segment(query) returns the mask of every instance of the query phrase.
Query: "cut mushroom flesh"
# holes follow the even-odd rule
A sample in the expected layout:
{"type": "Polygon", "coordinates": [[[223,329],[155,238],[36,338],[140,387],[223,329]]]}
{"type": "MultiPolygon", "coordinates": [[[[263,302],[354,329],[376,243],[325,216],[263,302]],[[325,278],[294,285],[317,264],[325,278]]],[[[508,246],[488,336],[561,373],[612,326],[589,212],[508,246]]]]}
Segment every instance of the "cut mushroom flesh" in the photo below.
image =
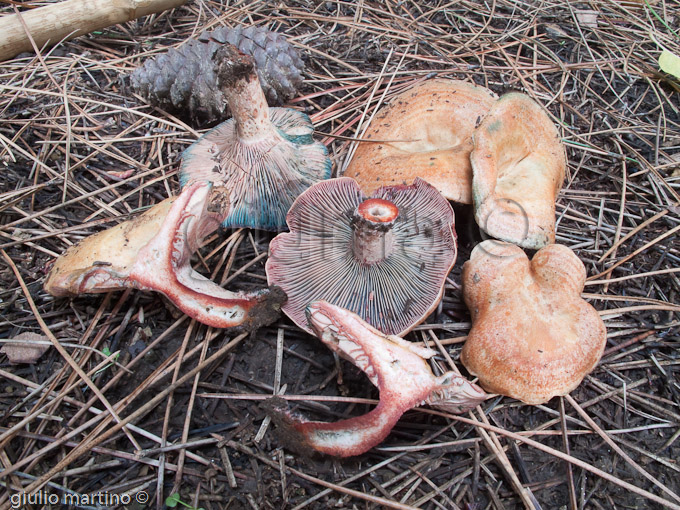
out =
{"type": "Polygon", "coordinates": [[[197,183],[184,189],[178,197],[165,200],[138,217],[87,238],[58,258],[51,269],[45,283],[45,290],[54,296],[73,296],[85,293],[98,293],[129,287],[160,292],[186,314],[210,326],[221,328],[241,326],[247,329],[254,328],[274,320],[285,297],[281,289],[270,289],[249,293],[228,291],[193,270],[190,264],[190,258],[202,239],[218,227],[229,206],[223,189],[213,188],[208,183],[197,183]]]}
{"type": "Polygon", "coordinates": [[[404,412],[419,405],[429,404],[452,413],[461,413],[476,406],[488,397],[479,387],[453,372],[448,372],[438,377],[434,376],[425,360],[435,354],[432,350],[414,345],[398,337],[385,335],[372,327],[355,314],[320,300],[311,304],[306,311],[310,325],[325,345],[335,352],[347,358],[363,371],[380,392],[379,404],[367,414],[333,423],[302,421],[295,419],[287,411],[279,410],[274,416],[278,425],[284,429],[284,436],[296,442],[295,448],[311,448],[320,452],[342,457],[358,455],[365,452],[385,439],[404,412]]]}

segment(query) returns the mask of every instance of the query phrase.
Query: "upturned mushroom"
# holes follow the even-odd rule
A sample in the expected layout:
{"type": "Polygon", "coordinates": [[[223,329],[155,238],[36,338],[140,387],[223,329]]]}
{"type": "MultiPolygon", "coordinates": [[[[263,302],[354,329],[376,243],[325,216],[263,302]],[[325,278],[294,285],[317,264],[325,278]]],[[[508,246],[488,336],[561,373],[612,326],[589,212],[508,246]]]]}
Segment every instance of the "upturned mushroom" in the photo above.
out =
{"type": "Polygon", "coordinates": [[[427,404],[448,412],[459,414],[476,406],[489,396],[480,388],[452,371],[439,376],[434,376],[426,360],[436,353],[430,349],[419,347],[398,337],[384,334],[372,327],[355,314],[326,302],[320,301],[311,304],[306,311],[311,328],[327,347],[351,361],[367,375],[370,380],[381,391],[378,405],[367,414],[332,423],[299,420],[283,409],[278,408],[273,411],[273,416],[283,435],[295,449],[313,450],[331,455],[344,457],[359,455],[377,445],[385,439],[404,412],[414,407],[427,404]]]}
{"type": "Polygon", "coordinates": [[[276,288],[249,293],[228,291],[193,270],[189,261],[203,238],[218,228],[229,207],[227,195],[223,188],[212,188],[208,183],[196,183],[185,188],[177,197],[166,199],[139,216],[86,238],[57,259],[49,272],[44,285],[46,291],[55,296],[73,296],[85,293],[99,293],[125,288],[133,288],[160,292],[185,313],[203,323],[218,328],[239,326],[251,330],[274,321],[278,316],[285,294],[276,288]]]}
{"type": "Polygon", "coordinates": [[[252,58],[240,52],[230,44],[224,44],[217,52],[217,78],[233,117],[209,131],[183,153],[179,173],[182,186],[203,181],[226,187],[231,208],[223,223],[224,227],[245,227],[276,231],[285,229],[286,213],[297,196],[312,184],[331,176],[331,163],[324,145],[312,139],[313,125],[305,114],[286,108],[268,107],[252,58]]]}
{"type": "Polygon", "coordinates": [[[473,172],[472,189],[476,222],[491,237],[516,244],[526,248],[538,249],[555,241],[555,201],[564,179],[566,168],[566,155],[556,127],[540,106],[528,96],[520,93],[509,93],[498,100],[474,132],[474,150],[469,154],[473,172]]]}
{"type": "Polygon", "coordinates": [[[287,219],[290,232],[279,234],[270,244],[270,255],[265,267],[269,284],[281,287],[289,297],[283,310],[299,327],[311,333],[304,310],[312,301],[324,300],[356,313],[373,326],[387,334],[403,335],[425,319],[441,300],[446,278],[456,259],[456,238],[454,230],[454,214],[449,202],[434,188],[418,177],[411,186],[380,187],[371,197],[366,197],[353,179],[345,177],[320,182],[301,194],[290,209],[287,219]]]}
{"type": "Polygon", "coordinates": [[[397,96],[385,107],[378,112],[363,137],[366,141],[359,142],[353,157],[343,175],[356,179],[364,192],[371,193],[381,186],[403,184],[411,184],[416,177],[422,178],[439,190],[447,199],[466,204],[472,203],[471,183],[472,173],[469,157],[472,147],[472,133],[477,123],[491,108],[497,97],[489,89],[462,81],[446,79],[433,79],[421,83],[397,96]]]}
{"type": "Polygon", "coordinates": [[[580,297],[586,279],[586,270],[579,258],[568,248],[562,245],[553,244],[539,250],[530,261],[522,249],[512,244],[489,240],[475,247],[469,260],[463,266],[463,296],[472,316],[472,327],[461,353],[461,360],[470,373],[478,377],[480,385],[487,391],[512,397],[528,404],[538,404],[546,402],[554,396],[565,395],[574,390],[599,361],[606,343],[606,329],[597,311],[580,297]]]}

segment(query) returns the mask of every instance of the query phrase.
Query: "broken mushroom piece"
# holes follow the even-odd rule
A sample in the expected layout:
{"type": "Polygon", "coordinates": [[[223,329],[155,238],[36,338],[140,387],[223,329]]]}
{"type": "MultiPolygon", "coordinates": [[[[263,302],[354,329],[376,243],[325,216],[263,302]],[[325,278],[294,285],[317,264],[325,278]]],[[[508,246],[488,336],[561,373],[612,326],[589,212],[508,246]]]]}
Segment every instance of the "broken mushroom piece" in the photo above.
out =
{"type": "Polygon", "coordinates": [[[226,227],[245,227],[276,231],[285,229],[286,213],[297,196],[311,185],[331,176],[331,162],[324,145],[313,140],[313,125],[306,115],[295,110],[268,106],[251,57],[240,52],[230,44],[224,44],[217,52],[216,59],[219,63],[217,70],[218,82],[227,101],[233,117],[209,131],[183,152],[179,173],[182,187],[194,182],[210,182],[227,188],[231,209],[222,224],[226,227]]]}
{"type": "Polygon", "coordinates": [[[277,288],[250,293],[228,291],[193,270],[189,260],[204,237],[216,229],[230,206],[223,188],[212,188],[208,183],[196,183],[184,189],[179,196],[167,199],[135,218],[86,238],[57,259],[50,271],[44,285],[46,291],[55,296],[73,296],[85,293],[99,293],[129,287],[160,292],[186,314],[205,324],[218,328],[241,326],[247,329],[255,329],[276,319],[285,295],[277,288]]]}
{"type": "Polygon", "coordinates": [[[381,186],[404,184],[411,184],[416,177],[422,178],[439,190],[447,199],[466,204],[472,204],[472,171],[469,158],[472,147],[472,133],[477,123],[491,108],[497,98],[489,89],[459,80],[433,79],[421,83],[392,99],[389,104],[377,113],[363,137],[366,141],[359,142],[353,157],[343,175],[356,179],[364,193],[371,193],[381,186]]]}
{"type": "Polygon", "coordinates": [[[462,349],[461,360],[470,373],[480,378],[479,382],[487,391],[512,397],[528,404],[538,404],[546,402],[554,396],[567,394],[577,387],[585,376],[593,369],[601,357],[606,341],[606,329],[597,311],[580,297],[586,278],[585,266],[568,247],[553,244],[539,250],[530,261],[522,249],[512,244],[489,240],[475,247],[469,260],[464,264],[462,277],[464,298],[472,317],[472,328],[462,349]]]}
{"type": "Polygon", "coordinates": [[[52,344],[47,337],[41,334],[30,332],[23,332],[13,338],[1,341],[4,345],[0,348],[0,352],[6,355],[11,364],[33,364],[49,349],[52,344]]]}
{"type": "Polygon", "coordinates": [[[272,414],[284,437],[296,449],[312,449],[327,454],[344,457],[362,454],[385,439],[404,412],[416,406],[429,404],[448,412],[459,414],[476,406],[489,396],[480,388],[452,371],[435,377],[425,360],[436,353],[432,350],[417,346],[396,336],[385,335],[368,324],[355,314],[326,302],[320,301],[311,304],[306,311],[310,326],[325,345],[335,352],[347,358],[363,371],[380,392],[379,404],[367,414],[333,423],[304,421],[297,420],[284,410],[276,409],[272,414]]]}
{"type": "Polygon", "coordinates": [[[269,284],[281,287],[289,298],[283,310],[299,327],[311,333],[304,310],[314,300],[324,300],[356,313],[373,326],[388,334],[403,335],[425,319],[441,300],[446,278],[456,259],[456,242],[453,211],[449,202],[434,188],[418,177],[412,185],[380,188],[368,199],[353,179],[344,177],[321,182],[309,188],[295,201],[288,214],[290,232],[279,234],[270,244],[270,254],[265,268],[269,284]]]}
{"type": "Polygon", "coordinates": [[[564,179],[566,168],[566,154],[555,125],[539,105],[526,95],[519,93],[510,93],[500,98],[474,132],[474,149],[470,156],[473,172],[472,189],[476,220],[481,229],[494,238],[513,243],[526,248],[537,249],[555,242],[555,201],[564,179]]]}

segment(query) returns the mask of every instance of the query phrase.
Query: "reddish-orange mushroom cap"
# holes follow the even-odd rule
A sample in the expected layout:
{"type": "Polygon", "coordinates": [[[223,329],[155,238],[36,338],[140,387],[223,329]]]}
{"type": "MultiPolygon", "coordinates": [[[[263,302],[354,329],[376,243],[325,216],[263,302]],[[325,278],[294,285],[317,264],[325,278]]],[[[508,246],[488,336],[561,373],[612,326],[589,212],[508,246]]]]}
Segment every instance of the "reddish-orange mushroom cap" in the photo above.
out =
{"type": "Polygon", "coordinates": [[[380,188],[370,197],[366,197],[352,178],[339,178],[321,182],[309,188],[293,204],[286,218],[291,232],[279,234],[270,244],[270,255],[266,265],[268,283],[282,288],[289,297],[283,310],[298,326],[309,332],[305,310],[311,301],[324,300],[356,313],[374,327],[388,334],[404,334],[425,319],[441,299],[446,278],[456,259],[456,242],[453,211],[447,200],[433,187],[418,178],[411,186],[396,186],[380,188]]]}
{"type": "Polygon", "coordinates": [[[382,186],[411,184],[417,176],[424,179],[450,200],[467,204],[472,203],[471,181],[472,171],[469,156],[472,149],[472,134],[477,122],[490,110],[496,98],[495,94],[486,88],[462,81],[447,79],[433,79],[422,82],[395,97],[377,113],[363,136],[364,140],[358,144],[353,157],[343,175],[354,178],[364,192],[371,193],[382,186]]]}
{"type": "Polygon", "coordinates": [[[541,107],[527,95],[518,93],[509,93],[500,98],[473,133],[474,150],[469,154],[473,172],[472,190],[476,221],[483,230],[492,237],[528,248],[537,249],[555,242],[555,201],[564,179],[566,168],[566,154],[555,125],[541,107]]]}
{"type": "Polygon", "coordinates": [[[512,244],[489,240],[480,244],[473,250],[469,261],[464,264],[462,277],[464,298],[472,317],[472,327],[461,353],[461,360],[470,373],[479,377],[479,382],[487,391],[512,397],[529,404],[540,404],[558,395],[565,395],[574,390],[599,361],[606,343],[606,329],[597,311],[580,297],[586,278],[585,268],[579,258],[566,246],[552,244],[538,251],[530,262],[522,249],[512,244]]]}

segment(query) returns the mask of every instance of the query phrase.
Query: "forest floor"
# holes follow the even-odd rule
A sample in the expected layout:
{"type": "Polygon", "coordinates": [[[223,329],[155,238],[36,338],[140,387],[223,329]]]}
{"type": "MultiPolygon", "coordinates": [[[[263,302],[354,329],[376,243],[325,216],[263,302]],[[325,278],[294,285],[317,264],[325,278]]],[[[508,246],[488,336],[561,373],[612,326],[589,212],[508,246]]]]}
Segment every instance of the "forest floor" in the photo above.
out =
{"type": "MultiPolygon", "coordinates": [[[[191,0],[182,7],[101,30],[35,53],[24,53],[0,63],[0,344],[29,331],[63,347],[49,349],[34,364],[12,364],[0,353],[0,508],[48,508],[21,497],[40,488],[44,495],[127,494],[126,508],[162,508],[175,493],[186,506],[205,509],[400,508],[445,509],[559,508],[580,509],[680,508],[680,81],[659,69],[660,44],[680,56],[678,0],[565,2],[561,0],[426,1],[266,1],[191,0]],[[309,114],[332,159],[334,176],[340,175],[353,146],[375,111],[398,93],[431,77],[461,79],[497,92],[523,91],[544,107],[559,128],[568,157],[567,177],[557,199],[557,242],[573,249],[589,274],[583,297],[597,309],[607,328],[607,344],[601,361],[573,393],[534,407],[506,397],[495,397],[460,417],[420,407],[406,413],[383,444],[356,458],[304,457],[286,447],[262,404],[275,393],[289,399],[289,407],[305,417],[330,422],[369,411],[378,394],[365,375],[345,360],[337,364],[329,350],[285,317],[251,335],[208,328],[184,316],[158,294],[129,290],[67,299],[49,296],[42,287],[52,260],[84,237],[117,224],[179,191],[177,172],[180,155],[207,127],[147,104],[130,86],[130,74],[143,62],[207,30],[234,25],[259,25],[284,34],[305,61],[304,84],[289,106],[309,114]]],[[[431,365],[445,371],[449,358],[466,375],[458,356],[471,322],[461,294],[461,267],[481,238],[468,207],[456,206],[459,255],[438,310],[405,338],[443,349],[431,365]]],[[[266,286],[264,266],[271,233],[238,229],[212,235],[196,260],[201,270],[232,290],[251,290],[266,286]]],[[[81,499],[80,508],[115,507],[81,499]]],[[[14,2],[4,2],[0,14],[11,14],[14,2]]]]}

